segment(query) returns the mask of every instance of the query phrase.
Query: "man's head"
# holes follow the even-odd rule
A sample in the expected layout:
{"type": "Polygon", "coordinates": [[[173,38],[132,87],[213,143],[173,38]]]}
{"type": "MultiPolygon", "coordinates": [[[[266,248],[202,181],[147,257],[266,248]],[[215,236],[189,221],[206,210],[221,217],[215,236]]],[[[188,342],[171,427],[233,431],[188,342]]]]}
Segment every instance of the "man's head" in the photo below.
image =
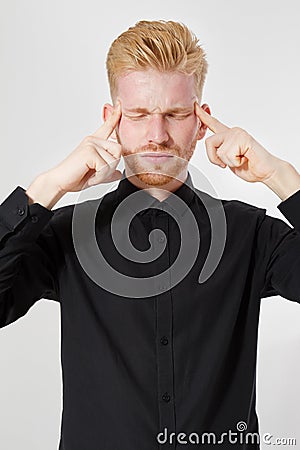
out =
{"type": "MultiPolygon", "coordinates": [[[[171,21],[141,21],[123,33],[112,43],[107,56],[107,71],[113,105],[120,99],[122,111],[122,116],[116,131],[116,136],[123,149],[125,166],[143,182],[151,186],[162,186],[184,172],[196,146],[196,142],[204,137],[206,130],[194,113],[194,101],[200,102],[208,65],[203,50],[198,43],[198,40],[185,25],[171,21]],[[157,155],[156,161],[145,156],[150,151],[157,155]],[[158,159],[159,153],[167,153],[169,157],[158,159]]],[[[105,103],[103,113],[105,120],[112,111],[113,106],[105,103]]],[[[208,105],[202,105],[209,112],[208,105]]]]}

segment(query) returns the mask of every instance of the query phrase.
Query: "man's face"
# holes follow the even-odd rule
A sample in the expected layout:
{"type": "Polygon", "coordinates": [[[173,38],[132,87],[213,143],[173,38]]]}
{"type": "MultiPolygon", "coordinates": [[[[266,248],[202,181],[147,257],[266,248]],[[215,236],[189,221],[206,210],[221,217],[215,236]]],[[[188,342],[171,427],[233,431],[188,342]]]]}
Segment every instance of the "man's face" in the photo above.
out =
{"type": "MultiPolygon", "coordinates": [[[[199,100],[195,92],[194,77],[177,72],[169,73],[163,73],[150,69],[145,71],[133,71],[118,78],[117,91],[117,98],[121,103],[122,115],[116,131],[118,142],[122,145],[125,164],[125,169],[129,168],[130,174],[135,174],[142,182],[152,186],[160,186],[164,185],[181,174],[186,172],[187,162],[191,159],[198,139],[203,139],[207,127],[202,126],[194,111],[194,102],[199,100]],[[168,156],[158,156],[163,153],[168,156]],[[153,156],[147,156],[150,152],[153,156]]],[[[210,113],[208,106],[203,105],[204,109],[210,113]]],[[[106,109],[110,109],[110,105],[105,105],[106,109]]]]}

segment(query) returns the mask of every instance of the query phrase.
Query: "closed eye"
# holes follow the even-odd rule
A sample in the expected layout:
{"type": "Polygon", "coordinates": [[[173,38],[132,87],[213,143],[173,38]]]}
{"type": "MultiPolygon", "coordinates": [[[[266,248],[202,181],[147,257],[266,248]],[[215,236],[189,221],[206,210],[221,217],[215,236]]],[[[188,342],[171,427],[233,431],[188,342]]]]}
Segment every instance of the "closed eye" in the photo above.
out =
{"type": "Polygon", "coordinates": [[[140,114],[138,115],[133,115],[135,116],[128,115],[124,115],[127,117],[132,120],[140,120],[148,116],[146,115],[148,114],[140,114]]]}
{"type": "Polygon", "coordinates": [[[168,114],[168,117],[173,118],[179,120],[185,119],[186,118],[192,114],[193,113],[189,113],[187,114],[168,114]]]}
{"type": "MultiPolygon", "coordinates": [[[[192,115],[192,113],[179,114],[175,113],[166,114],[167,117],[172,119],[181,120],[182,120],[192,115]]],[[[140,120],[145,118],[149,116],[149,114],[127,115],[125,113],[125,116],[132,120],[140,120]]]]}

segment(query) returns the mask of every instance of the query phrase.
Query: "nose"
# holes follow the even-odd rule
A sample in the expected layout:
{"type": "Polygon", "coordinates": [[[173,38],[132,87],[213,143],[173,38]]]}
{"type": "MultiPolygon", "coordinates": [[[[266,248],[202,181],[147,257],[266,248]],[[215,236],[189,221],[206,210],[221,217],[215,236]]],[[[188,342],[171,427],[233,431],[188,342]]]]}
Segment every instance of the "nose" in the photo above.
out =
{"type": "Polygon", "coordinates": [[[166,143],[169,139],[169,136],[165,119],[161,114],[157,113],[158,114],[153,114],[148,122],[147,136],[146,137],[148,141],[154,143],[158,144],[162,144],[166,143]]]}

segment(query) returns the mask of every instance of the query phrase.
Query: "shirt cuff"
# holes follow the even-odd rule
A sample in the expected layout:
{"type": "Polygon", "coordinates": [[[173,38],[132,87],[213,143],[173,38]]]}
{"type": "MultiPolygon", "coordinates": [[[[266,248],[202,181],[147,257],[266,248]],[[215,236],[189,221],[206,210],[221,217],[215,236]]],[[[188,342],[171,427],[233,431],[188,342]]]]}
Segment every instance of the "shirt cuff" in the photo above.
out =
{"type": "Polygon", "coordinates": [[[29,199],[24,188],[17,186],[0,206],[0,242],[8,234],[14,232],[29,222],[33,225],[36,230],[34,234],[38,235],[39,233],[54,214],[52,211],[37,203],[28,204],[29,199]]]}
{"type": "Polygon", "coordinates": [[[277,207],[282,213],[289,221],[294,227],[297,231],[300,231],[300,189],[293,194],[285,200],[280,203],[277,207]]]}

